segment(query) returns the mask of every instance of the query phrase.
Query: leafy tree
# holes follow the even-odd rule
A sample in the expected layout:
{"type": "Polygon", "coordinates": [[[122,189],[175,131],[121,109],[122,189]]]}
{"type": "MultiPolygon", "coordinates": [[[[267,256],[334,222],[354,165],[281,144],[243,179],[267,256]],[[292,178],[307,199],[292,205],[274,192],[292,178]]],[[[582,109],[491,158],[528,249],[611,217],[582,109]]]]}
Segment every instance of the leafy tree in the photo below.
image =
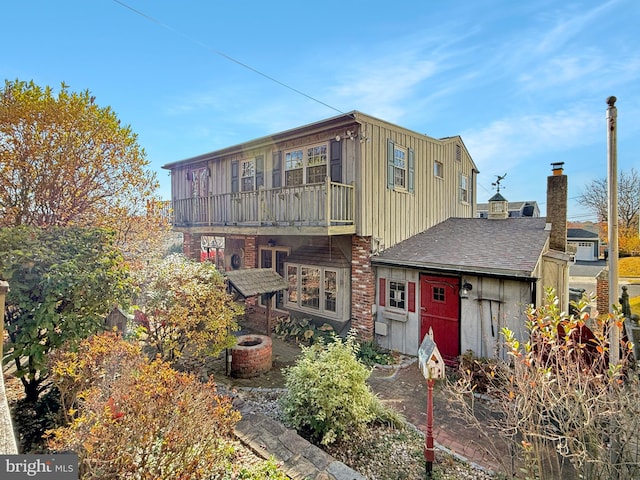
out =
{"type": "Polygon", "coordinates": [[[231,295],[227,293],[224,278],[210,262],[196,262],[176,254],[168,257],[150,272],[151,277],[145,289],[142,308],[135,314],[135,321],[145,329],[145,338],[163,359],[173,361],[180,357],[188,345],[189,353],[197,357],[216,356],[223,350],[234,345],[235,339],[231,332],[238,329],[235,319],[242,311],[242,307],[234,302],[231,295]]]}
{"type": "Polygon", "coordinates": [[[116,303],[125,305],[133,293],[122,257],[113,245],[113,233],[103,229],[49,227],[45,229],[23,226],[10,228],[0,228],[0,278],[5,278],[10,284],[5,315],[5,323],[9,338],[5,348],[6,362],[13,361],[17,368],[16,374],[23,383],[27,400],[35,401],[45,386],[49,375],[46,358],[49,353],[67,342],[73,344],[103,328],[105,318],[116,303]]]}
{"type": "MultiPolygon", "coordinates": [[[[618,181],[618,213],[621,228],[638,230],[638,215],[640,211],[640,177],[635,169],[631,169],[629,174],[621,170],[618,181]]],[[[607,179],[598,179],[585,186],[585,190],[578,198],[578,202],[597,216],[600,222],[607,222],[608,218],[608,183],[607,179]]]]}
{"type": "Polygon", "coordinates": [[[621,329],[621,319],[613,315],[591,319],[587,308],[588,302],[585,298],[576,303],[578,315],[568,315],[560,310],[554,291],[548,290],[545,304],[537,308],[530,307],[527,312],[529,337],[521,341],[508,329],[502,330],[511,362],[499,361],[490,366],[482,377],[484,395],[493,399],[493,412],[489,416],[473,394],[478,386],[470,369],[461,370],[459,383],[447,386],[452,414],[463,416],[468,425],[476,425],[481,443],[511,477],[523,472],[525,478],[545,478],[634,479],[640,476],[640,384],[637,373],[632,371],[627,361],[631,346],[629,342],[621,342],[621,350],[627,354],[623,360],[614,364],[609,362],[608,337],[611,328],[621,329]],[[505,457],[503,451],[512,452],[513,457],[505,457]],[[506,448],[497,448],[500,443],[506,444],[506,448]]]}
{"type": "Polygon", "coordinates": [[[72,225],[109,227],[116,231],[116,243],[130,261],[139,261],[160,248],[161,232],[166,226],[154,194],[158,186],[155,174],[149,169],[144,150],[137,144],[137,137],[128,126],[123,126],[110,107],[99,107],[88,90],[78,93],[71,92],[63,82],[56,96],[50,87],[40,88],[34,82],[5,81],[4,89],[0,89],[0,226],[30,225],[35,226],[65,226],[72,225]]]}

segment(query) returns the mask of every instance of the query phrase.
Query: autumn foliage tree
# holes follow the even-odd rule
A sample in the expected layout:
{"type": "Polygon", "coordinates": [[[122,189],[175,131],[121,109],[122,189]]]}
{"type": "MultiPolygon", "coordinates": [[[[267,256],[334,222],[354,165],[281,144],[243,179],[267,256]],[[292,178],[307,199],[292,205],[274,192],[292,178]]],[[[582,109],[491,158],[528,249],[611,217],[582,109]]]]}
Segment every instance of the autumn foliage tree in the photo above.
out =
{"type": "Polygon", "coordinates": [[[238,329],[235,319],[242,311],[242,307],[233,301],[232,296],[227,292],[223,276],[211,262],[196,262],[188,259],[182,255],[176,254],[168,257],[150,272],[150,278],[142,297],[143,303],[140,310],[135,314],[135,321],[144,328],[144,337],[149,344],[164,360],[175,361],[189,346],[189,353],[197,357],[216,356],[224,349],[234,345],[235,339],[231,332],[238,329]]]}
{"type": "Polygon", "coordinates": [[[171,480],[183,478],[194,479],[225,478],[224,474],[233,470],[234,457],[233,428],[241,416],[232,407],[229,397],[217,394],[215,385],[211,382],[204,384],[191,375],[176,371],[167,363],[159,359],[149,362],[137,345],[130,344],[110,331],[85,340],[77,350],[62,349],[53,356],[51,368],[66,409],[68,424],[49,432],[49,447],[54,451],[73,451],[79,454],[81,479],[151,478],[171,480]]]}
{"type": "Polygon", "coordinates": [[[128,304],[133,290],[121,254],[113,247],[113,233],[104,229],[50,227],[46,229],[23,226],[10,228],[0,228],[0,278],[6,279],[11,284],[6,299],[5,324],[9,342],[4,346],[5,362],[15,362],[17,375],[23,383],[27,400],[35,401],[48,383],[47,355],[64,344],[74,345],[90,335],[104,328],[104,319],[115,304],[128,304]]]}
{"type": "Polygon", "coordinates": [[[116,233],[116,243],[129,261],[135,263],[159,248],[162,236],[158,234],[168,226],[156,205],[159,200],[155,193],[158,187],[156,176],[148,167],[149,163],[130,126],[123,126],[110,107],[99,107],[88,90],[77,93],[73,92],[63,83],[56,95],[50,87],[40,88],[34,82],[5,81],[4,88],[0,90],[0,226],[92,226],[112,228],[116,233]]]}

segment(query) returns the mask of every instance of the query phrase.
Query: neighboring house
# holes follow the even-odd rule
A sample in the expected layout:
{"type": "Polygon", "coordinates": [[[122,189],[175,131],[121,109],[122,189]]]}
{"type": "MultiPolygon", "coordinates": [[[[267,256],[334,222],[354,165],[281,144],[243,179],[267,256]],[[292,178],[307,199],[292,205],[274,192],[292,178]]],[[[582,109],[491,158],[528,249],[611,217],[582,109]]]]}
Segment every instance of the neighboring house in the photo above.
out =
{"type": "MultiPolygon", "coordinates": [[[[508,202],[508,214],[509,218],[528,217],[540,217],[540,211],[536,201],[521,201],[517,202],[508,202]]],[[[489,203],[478,203],[477,208],[476,217],[481,218],[488,218],[489,208],[489,203]]]]}
{"type": "Polygon", "coordinates": [[[568,246],[573,250],[575,250],[575,261],[596,261],[599,259],[600,247],[600,239],[598,233],[580,228],[568,228],[567,233],[567,238],[568,246]]]}
{"type": "Polygon", "coordinates": [[[548,204],[556,216],[551,217],[508,218],[507,201],[498,192],[490,201],[488,218],[450,218],[386,250],[371,260],[377,268],[378,282],[376,340],[383,347],[409,354],[416,352],[422,338],[431,329],[441,354],[449,362],[470,349],[476,356],[503,357],[501,329],[508,326],[519,338],[526,339],[525,312],[528,305],[539,305],[543,302],[546,286],[556,289],[562,309],[568,305],[568,256],[566,252],[566,178],[558,168],[548,180],[548,204]]]}
{"type": "Polygon", "coordinates": [[[477,169],[460,136],[436,139],[353,110],[345,114],[166,165],[172,175],[172,209],[174,229],[183,233],[185,254],[199,259],[203,235],[224,238],[225,269],[272,268],[288,281],[289,290],[275,295],[272,300],[259,296],[256,307],[263,307],[271,300],[273,310],[332,324],[339,332],[353,327],[363,339],[373,339],[376,317],[376,278],[371,257],[451,217],[473,218],[477,169]]]}

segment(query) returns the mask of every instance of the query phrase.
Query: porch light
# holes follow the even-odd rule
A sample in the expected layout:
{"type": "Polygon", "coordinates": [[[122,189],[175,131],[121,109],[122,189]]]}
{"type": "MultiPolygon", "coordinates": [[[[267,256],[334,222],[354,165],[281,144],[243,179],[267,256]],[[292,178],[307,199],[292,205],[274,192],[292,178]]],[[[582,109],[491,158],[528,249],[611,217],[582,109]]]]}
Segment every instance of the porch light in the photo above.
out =
{"type": "Polygon", "coordinates": [[[462,286],[462,287],[460,291],[460,297],[463,298],[468,298],[469,293],[472,289],[472,285],[468,282],[465,282],[462,286]]]}

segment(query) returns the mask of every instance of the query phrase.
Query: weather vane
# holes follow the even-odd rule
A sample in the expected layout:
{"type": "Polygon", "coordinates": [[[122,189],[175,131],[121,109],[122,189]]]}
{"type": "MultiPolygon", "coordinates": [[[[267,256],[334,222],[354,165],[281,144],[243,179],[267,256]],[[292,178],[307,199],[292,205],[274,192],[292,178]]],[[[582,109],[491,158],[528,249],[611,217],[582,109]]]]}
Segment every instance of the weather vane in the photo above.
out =
{"type": "Polygon", "coordinates": [[[496,182],[492,183],[492,186],[497,188],[497,193],[501,192],[500,191],[500,182],[506,177],[507,173],[501,176],[497,175],[496,174],[497,179],[496,182]]]}

